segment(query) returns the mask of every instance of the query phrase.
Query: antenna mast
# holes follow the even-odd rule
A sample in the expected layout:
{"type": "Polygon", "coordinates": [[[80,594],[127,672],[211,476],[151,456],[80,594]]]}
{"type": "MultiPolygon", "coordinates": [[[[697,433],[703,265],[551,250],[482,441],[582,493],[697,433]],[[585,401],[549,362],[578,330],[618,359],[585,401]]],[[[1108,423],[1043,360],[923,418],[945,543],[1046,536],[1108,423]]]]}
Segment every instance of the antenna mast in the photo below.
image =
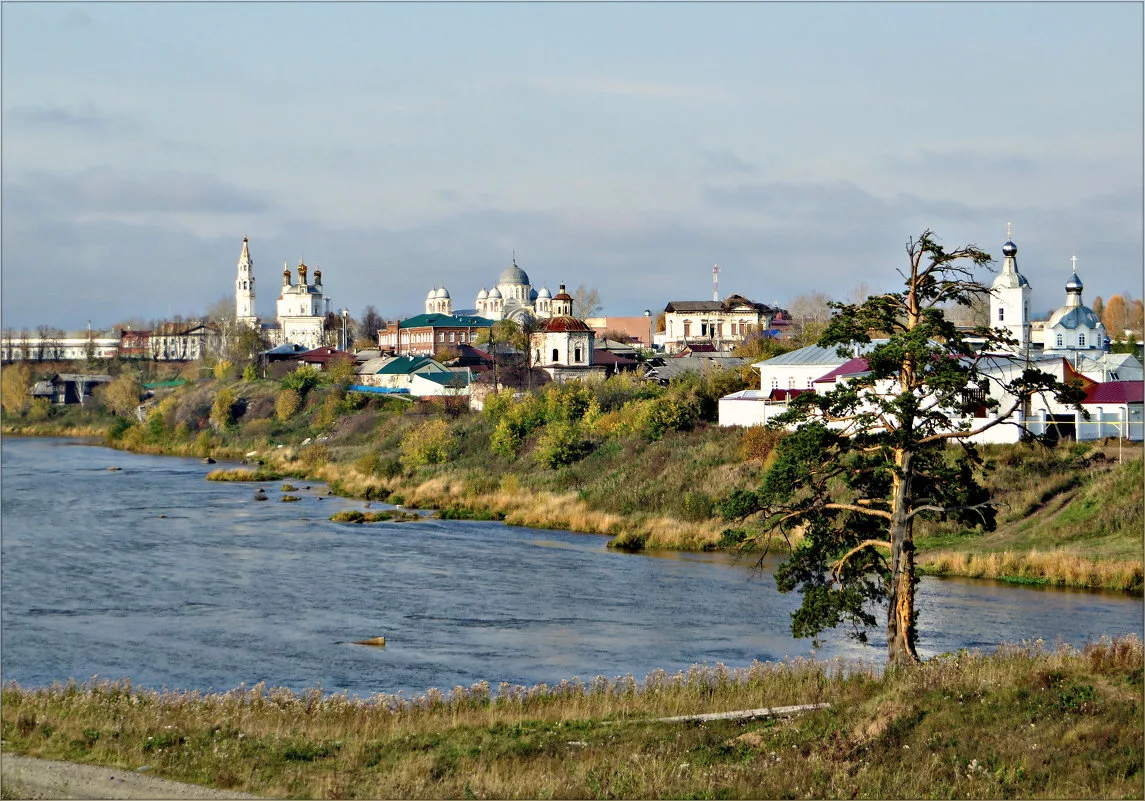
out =
{"type": "Polygon", "coordinates": [[[718,276],[720,271],[719,265],[715,264],[712,269],[713,283],[713,301],[719,302],[718,276]]]}

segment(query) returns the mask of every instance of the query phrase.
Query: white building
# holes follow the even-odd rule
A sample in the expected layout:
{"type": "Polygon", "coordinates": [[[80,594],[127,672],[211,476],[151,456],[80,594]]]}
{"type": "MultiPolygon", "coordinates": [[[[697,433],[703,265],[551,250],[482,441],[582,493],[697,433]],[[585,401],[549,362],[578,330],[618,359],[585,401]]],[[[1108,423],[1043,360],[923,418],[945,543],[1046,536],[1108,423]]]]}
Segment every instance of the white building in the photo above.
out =
{"type": "Polygon", "coordinates": [[[527,273],[516,264],[514,257],[511,265],[502,272],[492,289],[486,290],[483,286],[476,296],[475,305],[477,315],[492,320],[511,319],[519,321],[526,316],[544,319],[553,316],[552,305],[553,298],[547,287],[542,287],[539,291],[533,288],[527,273]]]}
{"type": "Polygon", "coordinates": [[[331,300],[324,293],[321,269],[314,269],[313,284],[308,279],[309,267],[299,260],[296,283],[289,268],[284,262],[282,289],[276,303],[276,321],[274,325],[260,325],[255,308],[255,279],[248,241],[244,236],[237,267],[236,288],[236,319],[258,329],[274,345],[293,343],[312,349],[323,346],[326,342],[325,322],[331,300]]]}
{"type": "Polygon", "coordinates": [[[689,345],[709,343],[719,350],[731,350],[753,332],[767,332],[771,327],[772,321],[781,310],[761,303],[756,303],[736,293],[721,301],[671,301],[665,308],[665,332],[656,335],[656,342],[670,352],[676,352],[689,345]]]}
{"type": "Polygon", "coordinates": [[[1071,259],[1074,273],[1066,284],[1066,304],[1055,311],[1046,322],[1044,353],[1071,356],[1080,354],[1095,355],[1105,351],[1106,329],[1096,313],[1083,303],[1082,296],[1084,287],[1076,272],[1076,256],[1071,259]]]}
{"type": "Polygon", "coordinates": [[[1011,239],[1011,229],[1008,223],[1007,239],[1002,249],[1004,259],[1002,272],[993,281],[990,294],[990,314],[991,326],[999,330],[1018,343],[1012,348],[1013,352],[1025,355],[1029,355],[1031,340],[1030,317],[1030,298],[1031,288],[1029,282],[1017,269],[1017,248],[1011,239]]]}
{"type": "Polygon", "coordinates": [[[532,354],[532,366],[543,368],[555,381],[560,382],[595,375],[604,376],[606,369],[594,365],[594,348],[595,332],[583,321],[572,316],[573,299],[567,293],[562,283],[557,294],[551,298],[551,316],[544,320],[539,330],[530,336],[530,347],[532,354]]]}

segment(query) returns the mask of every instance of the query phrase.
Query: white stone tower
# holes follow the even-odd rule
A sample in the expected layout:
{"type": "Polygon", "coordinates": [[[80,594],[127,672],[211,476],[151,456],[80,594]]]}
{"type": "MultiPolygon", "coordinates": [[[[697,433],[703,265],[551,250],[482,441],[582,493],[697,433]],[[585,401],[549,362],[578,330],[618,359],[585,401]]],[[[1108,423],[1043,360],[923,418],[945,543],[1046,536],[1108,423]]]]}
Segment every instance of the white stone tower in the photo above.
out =
{"type": "Polygon", "coordinates": [[[237,270],[236,291],[236,316],[237,320],[257,327],[257,317],[255,313],[255,278],[253,274],[253,262],[250,256],[247,237],[244,236],[237,270]]]}
{"type": "Polygon", "coordinates": [[[1002,249],[1004,259],[1002,272],[993,281],[990,294],[990,325],[1002,331],[1018,343],[1010,349],[1021,355],[1028,355],[1030,338],[1029,306],[1031,289],[1028,280],[1018,271],[1016,261],[1017,248],[1011,238],[1011,227],[1008,222],[1007,240],[1002,249]]]}

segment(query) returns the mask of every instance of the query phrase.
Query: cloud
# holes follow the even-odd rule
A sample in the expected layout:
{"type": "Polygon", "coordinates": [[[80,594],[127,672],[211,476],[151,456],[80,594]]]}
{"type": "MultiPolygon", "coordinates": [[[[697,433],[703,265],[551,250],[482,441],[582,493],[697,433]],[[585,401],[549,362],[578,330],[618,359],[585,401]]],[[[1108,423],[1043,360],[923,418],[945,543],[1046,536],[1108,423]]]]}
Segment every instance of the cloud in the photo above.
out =
{"type": "Polygon", "coordinates": [[[195,213],[216,215],[265,212],[270,206],[261,194],[236,186],[211,175],[173,171],[147,172],[101,168],[75,173],[32,171],[21,174],[5,181],[4,214],[22,211],[61,215],[94,214],[98,215],[195,213]]]}
{"type": "Polygon", "coordinates": [[[707,85],[650,81],[637,81],[606,77],[550,76],[537,76],[513,81],[515,85],[555,94],[583,94],[660,99],[717,100],[727,99],[727,92],[723,88],[707,85]]]}
{"type": "Polygon", "coordinates": [[[718,150],[716,151],[703,151],[702,153],[710,170],[715,173],[746,174],[755,173],[759,166],[745,161],[729,150],[718,150]]]}
{"type": "Polygon", "coordinates": [[[134,123],[124,118],[108,114],[89,104],[81,108],[69,108],[60,106],[40,105],[26,105],[13,107],[5,114],[8,125],[33,127],[43,129],[60,129],[90,134],[114,130],[126,130],[136,127],[134,123]]]}

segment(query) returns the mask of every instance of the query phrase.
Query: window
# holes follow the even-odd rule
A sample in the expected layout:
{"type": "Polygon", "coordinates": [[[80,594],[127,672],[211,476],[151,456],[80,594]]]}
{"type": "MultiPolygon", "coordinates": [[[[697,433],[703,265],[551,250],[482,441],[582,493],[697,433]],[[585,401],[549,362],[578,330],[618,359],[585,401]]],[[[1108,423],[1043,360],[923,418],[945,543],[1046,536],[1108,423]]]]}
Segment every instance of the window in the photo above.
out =
{"type": "Polygon", "coordinates": [[[1060,332],[1056,336],[1056,347],[1061,348],[1063,345],[1063,336],[1060,332]]]}
{"type": "Polygon", "coordinates": [[[445,343],[445,333],[443,332],[439,332],[439,337],[438,341],[441,343],[445,343]]]}
{"type": "Polygon", "coordinates": [[[808,389],[813,389],[813,379],[810,377],[807,378],[806,387],[808,389]]]}
{"type": "Polygon", "coordinates": [[[795,377],[793,376],[789,376],[788,381],[788,389],[791,389],[795,388],[795,377]]]}
{"type": "Polygon", "coordinates": [[[551,361],[555,363],[559,360],[558,349],[553,347],[552,352],[552,357],[551,361]]]}
{"type": "Polygon", "coordinates": [[[709,324],[705,321],[700,322],[700,337],[707,337],[709,334],[709,324]]]}
{"type": "Polygon", "coordinates": [[[773,377],[771,380],[771,389],[773,390],[778,389],[779,384],[778,379],[779,378],[773,377]]]}
{"type": "Polygon", "coordinates": [[[683,335],[686,339],[690,335],[690,331],[691,323],[688,319],[683,322],[683,335]]]}
{"type": "Polygon", "coordinates": [[[449,332],[449,342],[453,343],[455,340],[455,332],[450,331],[452,332],[449,332]]]}
{"type": "Polygon", "coordinates": [[[723,336],[723,325],[722,321],[716,323],[716,334],[719,338],[723,336]]]}
{"type": "Polygon", "coordinates": [[[1004,314],[1005,308],[1000,306],[998,309],[998,321],[1000,322],[1004,321],[1004,314]]]}
{"type": "Polygon", "coordinates": [[[582,360],[582,350],[579,346],[575,348],[575,362],[580,363],[582,360]]]}
{"type": "Polygon", "coordinates": [[[1078,347],[1085,347],[1086,343],[1086,338],[1084,333],[1079,333],[1078,338],[1078,347]]]}

